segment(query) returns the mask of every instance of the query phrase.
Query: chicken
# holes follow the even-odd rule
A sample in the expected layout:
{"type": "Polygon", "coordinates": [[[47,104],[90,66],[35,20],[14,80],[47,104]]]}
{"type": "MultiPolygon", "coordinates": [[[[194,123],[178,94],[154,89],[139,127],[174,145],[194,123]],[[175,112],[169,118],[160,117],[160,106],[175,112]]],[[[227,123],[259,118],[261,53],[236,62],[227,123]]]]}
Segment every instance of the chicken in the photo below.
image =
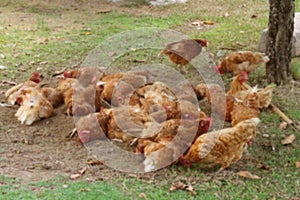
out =
{"type": "Polygon", "coordinates": [[[160,82],[155,82],[154,84],[149,86],[147,91],[144,93],[145,103],[147,103],[142,105],[142,109],[144,109],[149,113],[153,113],[158,111],[162,111],[165,112],[166,116],[166,120],[169,119],[174,118],[174,116],[178,114],[178,110],[177,99],[175,95],[164,83],[160,82]]]}
{"type": "Polygon", "coordinates": [[[198,39],[185,39],[180,41],[171,43],[166,46],[159,54],[159,55],[164,54],[168,55],[169,58],[171,62],[176,63],[174,64],[179,65],[182,67],[190,62],[194,58],[200,54],[202,50],[202,48],[207,47],[208,42],[206,40],[198,39]]]}
{"type": "Polygon", "coordinates": [[[123,77],[124,73],[119,73],[117,74],[111,74],[103,77],[100,82],[97,83],[98,87],[99,86],[103,85],[103,89],[101,97],[106,101],[110,103],[111,101],[112,95],[114,91],[115,87],[119,80],[123,77]]]}
{"type": "Polygon", "coordinates": [[[237,94],[236,102],[234,104],[233,109],[231,113],[232,123],[231,121],[233,127],[234,126],[240,122],[244,120],[249,119],[255,117],[259,117],[260,109],[262,109],[268,107],[271,102],[272,96],[272,90],[274,89],[270,86],[267,87],[262,89],[257,89],[257,86],[252,89],[247,90],[237,94]],[[239,96],[242,99],[238,99],[239,96]]]}
{"type": "Polygon", "coordinates": [[[151,119],[147,113],[143,110],[136,106],[124,106],[120,107],[112,108],[112,110],[109,115],[108,128],[107,134],[110,139],[116,139],[125,142],[131,141],[134,137],[138,137],[138,138],[142,137],[143,131],[143,130],[147,128],[147,123],[151,122],[151,119]]]}
{"type": "Polygon", "coordinates": [[[256,135],[256,128],[260,120],[257,118],[252,118],[247,120],[246,120],[239,123],[234,127],[222,129],[217,131],[209,132],[200,136],[196,139],[195,143],[191,146],[186,155],[182,156],[179,160],[180,163],[187,166],[197,162],[202,163],[208,163],[221,164],[221,169],[219,170],[225,169],[230,166],[230,164],[241,159],[244,149],[244,144],[256,135]]]}
{"type": "Polygon", "coordinates": [[[247,106],[245,102],[240,102],[238,103],[236,102],[231,113],[231,122],[232,126],[234,126],[240,122],[249,119],[254,118],[258,118],[260,113],[258,108],[253,107],[249,106],[247,106]]]}
{"type": "Polygon", "coordinates": [[[63,104],[63,93],[59,91],[55,88],[45,87],[46,88],[41,88],[41,92],[44,97],[51,103],[54,108],[61,104],[62,102],[63,104]]]}
{"type": "Polygon", "coordinates": [[[17,97],[17,101],[20,106],[15,115],[21,123],[22,124],[30,125],[34,122],[40,119],[50,117],[53,113],[53,107],[51,103],[45,98],[39,88],[33,87],[27,87],[23,89],[22,88],[21,94],[17,97]]]}
{"type": "Polygon", "coordinates": [[[17,97],[18,97],[23,89],[27,87],[37,87],[41,80],[41,77],[39,73],[37,72],[33,72],[30,78],[26,81],[15,86],[11,88],[5,93],[5,97],[8,103],[9,103],[13,105],[17,102],[16,101],[17,97]]]}
{"type": "Polygon", "coordinates": [[[166,46],[159,54],[164,54],[168,55],[170,60],[175,64],[184,65],[188,64],[191,60],[200,54],[202,50],[202,48],[207,46],[207,42],[206,40],[198,39],[187,39],[171,43],[166,46]]]}
{"type": "Polygon", "coordinates": [[[81,143],[85,143],[98,139],[104,139],[106,138],[107,128],[107,124],[109,117],[105,112],[101,112],[97,113],[92,113],[88,115],[81,117],[76,123],[77,130],[79,138],[81,143]]]}
{"type": "Polygon", "coordinates": [[[226,56],[222,62],[221,62],[219,67],[217,67],[219,73],[223,74],[224,73],[229,72],[233,72],[234,75],[238,75],[242,71],[249,73],[256,69],[259,65],[267,63],[269,60],[268,56],[262,53],[257,52],[245,51],[241,51],[237,52],[234,52],[226,56]]]}
{"type": "Polygon", "coordinates": [[[68,114],[72,114],[78,116],[83,116],[96,111],[100,109],[100,104],[95,102],[97,101],[96,93],[96,83],[91,84],[86,87],[82,86],[77,79],[72,83],[72,87],[70,88],[63,94],[64,98],[65,105],[67,106],[67,112],[68,114]]]}
{"type": "MultiPolygon", "coordinates": [[[[244,90],[236,94],[235,97],[240,100],[243,101],[246,99],[249,99],[249,95],[252,96],[257,96],[254,98],[258,99],[258,101],[252,102],[248,100],[249,103],[253,105],[255,102],[255,106],[256,106],[260,109],[262,109],[267,108],[270,104],[272,100],[273,88],[272,86],[268,86],[264,88],[257,88],[257,86],[253,87],[255,88],[249,88],[248,90],[244,90]]],[[[249,85],[248,87],[250,87],[249,85]]],[[[252,101],[254,101],[253,99],[252,101]]]]}
{"type": "Polygon", "coordinates": [[[235,95],[239,92],[247,89],[248,88],[244,85],[248,78],[248,74],[245,72],[241,72],[241,73],[233,78],[229,91],[225,94],[220,86],[216,84],[205,84],[201,83],[194,87],[194,90],[199,100],[200,99],[207,98],[209,103],[212,105],[212,109],[222,118],[229,122],[231,121],[231,113],[233,109],[235,100],[235,95]]]}
{"type": "Polygon", "coordinates": [[[243,84],[247,82],[248,78],[248,74],[244,71],[241,72],[241,73],[234,77],[232,81],[230,86],[230,90],[227,93],[227,95],[230,95],[235,96],[235,94],[243,90],[247,90],[247,87],[243,84]]]}
{"type": "Polygon", "coordinates": [[[57,92],[59,92],[63,93],[70,89],[72,87],[72,83],[73,83],[77,80],[73,78],[67,78],[65,79],[59,79],[58,84],[58,86],[56,88],[57,92]]]}
{"type": "Polygon", "coordinates": [[[229,111],[227,111],[227,107],[229,108],[231,107],[226,103],[231,103],[231,97],[227,97],[227,96],[224,90],[220,85],[216,84],[207,84],[201,83],[194,87],[194,89],[198,98],[201,99],[207,99],[208,102],[211,106],[211,110],[215,112],[219,115],[220,118],[224,119],[229,111]]]}
{"type": "Polygon", "coordinates": [[[102,70],[100,68],[96,67],[83,67],[79,69],[76,69],[68,71],[64,71],[63,74],[63,75],[65,79],[72,78],[77,79],[80,83],[81,85],[86,86],[92,83],[92,82],[95,77],[102,78],[103,74],[104,74],[102,70]]]}
{"type": "Polygon", "coordinates": [[[75,70],[66,71],[66,69],[63,73],[64,78],[68,79],[66,78],[72,78],[76,79],[79,75],[80,71],[79,69],[75,69],[75,70]]]}

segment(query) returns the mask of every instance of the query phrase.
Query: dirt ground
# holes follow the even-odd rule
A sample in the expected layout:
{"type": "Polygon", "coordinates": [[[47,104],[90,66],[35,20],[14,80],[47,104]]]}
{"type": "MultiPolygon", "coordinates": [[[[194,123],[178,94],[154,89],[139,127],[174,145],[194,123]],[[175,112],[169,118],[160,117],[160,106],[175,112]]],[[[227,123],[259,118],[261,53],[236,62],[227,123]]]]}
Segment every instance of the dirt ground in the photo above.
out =
{"type": "MultiPolygon", "coordinates": [[[[93,158],[82,144],[78,142],[77,137],[71,138],[66,137],[71,130],[75,127],[73,118],[65,115],[64,112],[66,108],[62,106],[56,109],[53,117],[36,122],[31,126],[21,125],[14,115],[17,109],[17,105],[12,107],[1,107],[0,122],[0,129],[1,133],[0,142],[0,154],[1,158],[0,165],[0,174],[18,178],[24,183],[49,179],[61,175],[69,176],[81,169],[87,168],[84,178],[92,180],[110,180],[117,176],[123,176],[124,174],[102,165],[91,166],[86,164],[86,161],[93,158]]],[[[119,7],[113,4],[101,2],[101,6],[95,1],[85,5],[82,0],[66,1],[51,1],[59,6],[70,9],[64,13],[58,9],[57,17],[52,17],[47,19],[47,23],[55,27],[57,31],[67,25],[76,27],[81,25],[69,23],[79,9],[91,9],[91,12],[100,12],[113,9],[118,9],[124,12],[130,12],[138,14],[143,14],[143,12],[149,12],[149,6],[143,6],[136,9],[133,7],[119,7]]],[[[21,5],[19,9],[11,10],[2,10],[0,14],[0,18],[7,21],[8,24],[13,25],[26,26],[31,23],[30,19],[36,20],[35,14],[24,13],[21,5]]],[[[166,177],[168,173],[163,169],[158,172],[145,175],[145,177],[152,178],[166,177]]],[[[1,103],[5,103],[4,93],[10,86],[3,83],[0,87],[0,99],[1,103]]],[[[299,105],[300,103],[299,84],[298,87],[298,93],[293,93],[299,105]]],[[[151,12],[152,15],[162,15],[163,10],[156,10],[156,12],[151,12]]],[[[251,158],[246,153],[245,160],[251,158]]],[[[51,12],[54,10],[42,10],[45,12],[51,12]]],[[[84,20],[88,20],[88,16],[83,16],[84,20]]],[[[232,173],[229,169],[225,174],[232,173]]],[[[236,167],[243,164],[242,161],[236,167]]],[[[47,5],[48,0],[43,3],[47,5]]],[[[283,91],[288,90],[283,87],[283,91]]],[[[280,90],[275,93],[280,94],[280,90]]]]}

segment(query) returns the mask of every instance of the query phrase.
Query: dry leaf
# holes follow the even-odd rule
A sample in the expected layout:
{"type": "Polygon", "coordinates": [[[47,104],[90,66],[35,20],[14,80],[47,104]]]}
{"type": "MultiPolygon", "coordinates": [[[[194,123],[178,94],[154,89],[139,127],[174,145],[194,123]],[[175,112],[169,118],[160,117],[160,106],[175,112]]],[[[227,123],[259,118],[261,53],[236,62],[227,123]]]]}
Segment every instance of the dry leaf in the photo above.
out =
{"type": "Polygon", "coordinates": [[[17,85],[17,83],[12,81],[5,80],[1,80],[0,83],[3,84],[8,84],[12,86],[17,85]]]}
{"type": "Polygon", "coordinates": [[[296,163],[296,168],[300,169],[300,162],[298,160],[296,163]]]}
{"type": "Polygon", "coordinates": [[[284,145],[290,144],[295,140],[295,136],[293,133],[292,135],[288,136],[285,138],[281,140],[281,144],[284,145]]]}
{"type": "Polygon", "coordinates": [[[213,25],[216,24],[212,21],[204,21],[203,23],[207,25],[213,25]]]}
{"type": "Polygon", "coordinates": [[[0,103],[0,107],[12,107],[12,105],[4,103],[0,103]]]}
{"type": "Polygon", "coordinates": [[[108,13],[112,11],[111,9],[103,9],[105,10],[101,10],[97,11],[97,14],[104,14],[108,13]]]}
{"type": "Polygon", "coordinates": [[[85,162],[89,165],[93,165],[91,166],[98,165],[104,164],[100,161],[98,160],[94,160],[90,159],[92,160],[88,160],[85,162]]]}
{"type": "Polygon", "coordinates": [[[84,168],[78,171],[81,175],[85,173],[86,172],[86,168],[84,168]]]}
{"type": "Polygon", "coordinates": [[[288,124],[287,122],[282,122],[281,124],[280,122],[279,129],[283,130],[286,129],[286,128],[288,124]]]}
{"type": "Polygon", "coordinates": [[[81,176],[81,174],[77,173],[78,174],[74,174],[70,175],[70,179],[74,180],[80,178],[81,176]]]}
{"type": "Polygon", "coordinates": [[[145,193],[140,193],[139,196],[140,198],[144,198],[142,199],[148,200],[147,195],[146,197],[145,193]]]}
{"type": "Polygon", "coordinates": [[[179,189],[189,191],[194,195],[195,195],[197,194],[195,190],[191,185],[187,185],[179,181],[180,182],[173,183],[170,189],[170,192],[174,192],[172,191],[179,189]]]}
{"type": "Polygon", "coordinates": [[[239,171],[237,174],[242,177],[253,179],[259,179],[262,178],[256,175],[251,174],[249,171],[239,171]]]}
{"type": "Polygon", "coordinates": [[[270,166],[269,165],[261,164],[257,164],[256,167],[260,169],[266,170],[270,170],[270,166]]]}
{"type": "Polygon", "coordinates": [[[6,69],[8,67],[1,65],[0,66],[0,70],[6,69]]]}
{"type": "Polygon", "coordinates": [[[200,26],[204,23],[202,21],[196,20],[198,21],[193,21],[191,24],[191,25],[196,26],[200,26]]]}

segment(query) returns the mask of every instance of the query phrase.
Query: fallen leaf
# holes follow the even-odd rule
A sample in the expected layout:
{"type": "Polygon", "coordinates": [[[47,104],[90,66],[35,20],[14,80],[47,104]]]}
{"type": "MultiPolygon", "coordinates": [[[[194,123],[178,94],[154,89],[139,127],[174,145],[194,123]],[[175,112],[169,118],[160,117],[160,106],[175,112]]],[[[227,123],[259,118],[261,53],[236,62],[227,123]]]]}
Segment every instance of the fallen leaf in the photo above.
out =
{"type": "Polygon", "coordinates": [[[259,169],[268,170],[270,170],[270,166],[268,165],[262,164],[258,164],[255,166],[259,169]]]}
{"type": "Polygon", "coordinates": [[[258,16],[254,14],[250,17],[253,19],[253,18],[257,18],[258,16]]]}
{"type": "Polygon", "coordinates": [[[291,200],[300,200],[300,198],[298,197],[292,197],[291,200]]]}
{"type": "Polygon", "coordinates": [[[105,10],[101,10],[97,11],[97,14],[104,14],[108,13],[112,11],[111,9],[103,9],[105,10]]]}
{"type": "Polygon", "coordinates": [[[230,16],[229,13],[225,12],[223,16],[225,17],[229,17],[230,16]]]}
{"type": "Polygon", "coordinates": [[[239,171],[237,174],[242,177],[253,179],[260,179],[262,178],[256,175],[251,174],[249,171],[239,171]]]}
{"type": "Polygon", "coordinates": [[[287,122],[282,122],[281,124],[280,122],[279,129],[283,130],[286,129],[286,128],[288,124],[287,122]]]}
{"type": "Polygon", "coordinates": [[[298,160],[296,163],[296,168],[300,169],[300,162],[298,160]]]}
{"type": "Polygon", "coordinates": [[[216,23],[212,21],[204,21],[203,23],[207,25],[214,25],[216,23]]]}
{"type": "Polygon", "coordinates": [[[189,191],[194,195],[195,195],[197,194],[195,190],[191,185],[187,185],[183,183],[180,181],[179,182],[173,183],[170,189],[170,192],[172,192],[178,189],[189,191]]]}
{"type": "Polygon", "coordinates": [[[90,159],[92,160],[88,160],[85,162],[89,165],[93,165],[91,166],[98,165],[104,164],[100,161],[95,159],[94,160],[90,159]]]}
{"type": "Polygon", "coordinates": [[[147,195],[146,197],[145,193],[140,193],[139,196],[140,198],[144,198],[142,199],[148,200],[147,195]]]}
{"type": "Polygon", "coordinates": [[[1,84],[8,84],[13,86],[18,84],[17,83],[12,81],[5,80],[1,80],[1,84]]]}
{"type": "Polygon", "coordinates": [[[0,65],[0,70],[3,70],[7,68],[6,66],[0,65]]]}
{"type": "Polygon", "coordinates": [[[295,136],[293,133],[292,135],[288,136],[285,138],[281,140],[281,144],[284,145],[290,144],[295,140],[295,136]]]}
{"type": "Polygon", "coordinates": [[[82,175],[78,173],[76,174],[72,174],[70,175],[70,179],[74,180],[80,178],[81,176],[82,175]]]}
{"type": "Polygon", "coordinates": [[[4,103],[0,103],[0,107],[12,107],[12,105],[4,103]]]}
{"type": "Polygon", "coordinates": [[[196,26],[200,26],[204,23],[202,21],[198,20],[197,21],[193,21],[191,24],[191,25],[196,26]]]}
{"type": "Polygon", "coordinates": [[[84,174],[86,172],[86,168],[84,168],[78,171],[80,174],[84,174]]]}
{"type": "Polygon", "coordinates": [[[90,31],[93,30],[89,27],[83,27],[83,30],[86,31],[90,31]]]}

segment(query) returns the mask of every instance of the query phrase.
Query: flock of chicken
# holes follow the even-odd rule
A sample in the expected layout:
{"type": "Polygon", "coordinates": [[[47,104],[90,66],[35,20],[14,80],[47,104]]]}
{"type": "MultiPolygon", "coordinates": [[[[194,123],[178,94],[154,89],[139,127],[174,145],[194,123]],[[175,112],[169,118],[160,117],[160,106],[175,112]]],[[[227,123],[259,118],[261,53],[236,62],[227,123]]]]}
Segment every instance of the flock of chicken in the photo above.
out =
{"type": "MultiPolygon", "coordinates": [[[[106,74],[98,68],[90,67],[68,71],[65,71],[59,80],[56,88],[44,87],[40,84],[41,78],[37,72],[33,73],[29,80],[11,88],[5,93],[8,103],[20,105],[15,115],[22,124],[30,125],[37,120],[50,117],[53,113],[54,108],[64,103],[67,108],[67,114],[75,117],[78,136],[81,142],[86,143],[96,140],[106,138],[131,145],[136,153],[143,154],[145,158],[144,163],[146,172],[160,168],[165,162],[178,163],[188,167],[193,163],[213,163],[221,165],[221,169],[227,168],[231,163],[240,159],[245,147],[256,134],[256,128],[259,121],[259,114],[261,110],[268,107],[271,102],[273,88],[269,86],[265,88],[252,88],[246,84],[248,74],[258,66],[267,62],[268,58],[264,54],[248,51],[232,53],[226,56],[220,65],[215,67],[218,73],[230,72],[234,74],[229,90],[225,92],[219,84],[205,84],[201,83],[192,87],[194,94],[187,94],[183,92],[183,96],[179,97],[165,84],[158,81],[152,82],[148,70],[106,74]],[[198,102],[205,101],[212,111],[216,112],[220,118],[232,123],[232,127],[216,130],[210,130],[213,120],[208,113],[204,113],[199,106],[198,102]],[[192,101],[196,93],[197,102],[192,101]]],[[[206,46],[206,41],[200,40],[185,40],[167,45],[160,54],[167,54],[172,62],[182,65],[189,63],[194,57],[200,54],[201,48],[206,46]],[[193,49],[193,55],[187,55],[188,49],[193,49]],[[191,43],[194,47],[190,48],[191,43]]]]}

